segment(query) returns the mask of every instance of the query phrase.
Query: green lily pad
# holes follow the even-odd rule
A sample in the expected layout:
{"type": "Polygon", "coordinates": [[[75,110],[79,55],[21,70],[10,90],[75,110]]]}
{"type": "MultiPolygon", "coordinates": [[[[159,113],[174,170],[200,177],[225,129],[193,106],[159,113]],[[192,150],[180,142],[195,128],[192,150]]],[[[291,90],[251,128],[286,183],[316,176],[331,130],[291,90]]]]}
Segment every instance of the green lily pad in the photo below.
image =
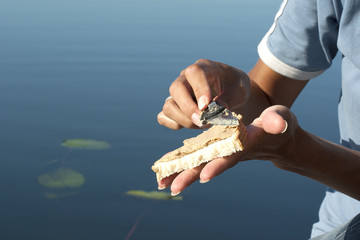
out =
{"type": "Polygon", "coordinates": [[[173,196],[169,193],[168,192],[156,191],[150,191],[150,192],[139,190],[131,190],[127,192],[124,194],[128,195],[141,198],[157,200],[183,200],[183,197],[181,196],[173,196]]]}
{"type": "Polygon", "coordinates": [[[61,145],[67,147],[78,149],[97,150],[107,149],[111,147],[112,146],[108,143],[104,141],[93,140],[89,139],[67,139],[63,141],[61,145]]]}
{"type": "Polygon", "coordinates": [[[60,193],[44,192],[44,197],[48,198],[49,199],[55,199],[67,197],[72,196],[78,195],[78,193],[76,192],[61,193],[59,194],[60,193]]]}
{"type": "Polygon", "coordinates": [[[84,184],[85,180],[84,176],[80,173],[72,169],[66,168],[60,168],[56,170],[55,171],[44,174],[37,177],[38,182],[45,187],[50,188],[76,188],[80,187],[84,184]]]}

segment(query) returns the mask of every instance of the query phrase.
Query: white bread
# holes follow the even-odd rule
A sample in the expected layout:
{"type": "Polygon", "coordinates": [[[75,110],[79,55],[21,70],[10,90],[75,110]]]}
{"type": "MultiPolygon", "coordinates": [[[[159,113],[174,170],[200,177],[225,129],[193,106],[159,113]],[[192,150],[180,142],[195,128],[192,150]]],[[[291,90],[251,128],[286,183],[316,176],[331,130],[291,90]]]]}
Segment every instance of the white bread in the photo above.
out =
{"type": "Polygon", "coordinates": [[[239,126],[223,126],[215,125],[213,126],[196,137],[185,140],[183,146],[164,156],[153,164],[152,169],[156,173],[156,177],[158,181],[175,173],[181,172],[181,171],[199,166],[203,163],[208,162],[216,158],[228,156],[238,151],[242,151],[244,148],[244,142],[246,138],[246,131],[245,127],[241,121],[241,115],[238,115],[239,121],[239,126]]]}

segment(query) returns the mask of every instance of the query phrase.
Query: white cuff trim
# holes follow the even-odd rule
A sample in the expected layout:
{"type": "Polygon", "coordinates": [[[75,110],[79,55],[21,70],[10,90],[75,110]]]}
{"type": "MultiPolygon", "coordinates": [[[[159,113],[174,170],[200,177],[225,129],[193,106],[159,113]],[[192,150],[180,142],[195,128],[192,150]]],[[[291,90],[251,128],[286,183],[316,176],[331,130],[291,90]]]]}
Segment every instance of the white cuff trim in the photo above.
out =
{"type": "Polygon", "coordinates": [[[293,79],[302,80],[308,80],[314,78],[318,76],[322,73],[324,72],[324,70],[313,72],[309,72],[300,70],[293,67],[285,63],[280,60],[275,56],[272,53],[269,49],[267,45],[267,36],[265,36],[262,40],[258,46],[258,52],[259,56],[263,62],[273,70],[278,73],[285,76],[293,79]]]}

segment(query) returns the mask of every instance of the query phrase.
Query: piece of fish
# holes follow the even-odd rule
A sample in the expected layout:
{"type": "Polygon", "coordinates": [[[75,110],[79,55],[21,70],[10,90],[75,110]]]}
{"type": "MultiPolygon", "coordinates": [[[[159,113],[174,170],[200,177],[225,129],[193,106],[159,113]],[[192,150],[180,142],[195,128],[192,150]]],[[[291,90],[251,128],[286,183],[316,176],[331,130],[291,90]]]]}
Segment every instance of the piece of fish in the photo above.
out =
{"type": "Polygon", "coordinates": [[[208,108],[203,111],[201,116],[200,119],[201,123],[205,125],[207,124],[220,125],[226,125],[231,126],[238,125],[239,121],[237,117],[230,111],[220,104],[215,101],[212,101],[208,106],[208,108]]]}

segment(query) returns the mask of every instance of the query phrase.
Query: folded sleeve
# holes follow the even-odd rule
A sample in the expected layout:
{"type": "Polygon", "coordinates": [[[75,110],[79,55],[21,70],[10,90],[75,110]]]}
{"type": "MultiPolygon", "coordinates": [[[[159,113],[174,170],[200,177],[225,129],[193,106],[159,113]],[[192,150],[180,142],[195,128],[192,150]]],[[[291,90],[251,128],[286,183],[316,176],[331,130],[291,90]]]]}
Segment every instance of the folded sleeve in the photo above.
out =
{"type": "Polygon", "coordinates": [[[258,46],[258,52],[260,57],[263,62],[275,71],[283,75],[294,79],[303,80],[307,80],[318,76],[330,66],[337,52],[338,17],[333,5],[333,1],[325,0],[285,0],[282,4],[276,16],[273,24],[258,46]]]}

